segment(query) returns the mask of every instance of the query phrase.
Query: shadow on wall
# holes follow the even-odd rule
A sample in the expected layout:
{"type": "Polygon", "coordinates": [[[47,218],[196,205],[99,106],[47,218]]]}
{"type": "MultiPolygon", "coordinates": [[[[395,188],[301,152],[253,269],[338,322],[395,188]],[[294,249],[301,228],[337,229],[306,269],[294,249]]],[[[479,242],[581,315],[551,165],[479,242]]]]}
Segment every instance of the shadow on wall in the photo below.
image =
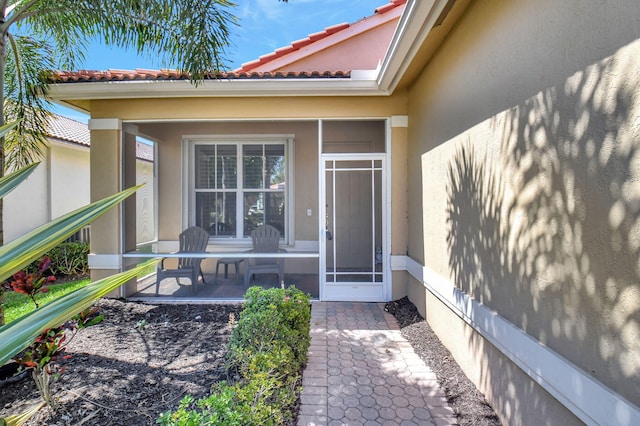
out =
{"type": "Polygon", "coordinates": [[[549,89],[486,122],[491,140],[467,139],[449,165],[447,186],[448,198],[447,214],[449,263],[457,287],[497,312],[635,404],[640,406],[640,88],[638,46],[628,54],[619,54],[574,75],[560,85],[549,89]]]}

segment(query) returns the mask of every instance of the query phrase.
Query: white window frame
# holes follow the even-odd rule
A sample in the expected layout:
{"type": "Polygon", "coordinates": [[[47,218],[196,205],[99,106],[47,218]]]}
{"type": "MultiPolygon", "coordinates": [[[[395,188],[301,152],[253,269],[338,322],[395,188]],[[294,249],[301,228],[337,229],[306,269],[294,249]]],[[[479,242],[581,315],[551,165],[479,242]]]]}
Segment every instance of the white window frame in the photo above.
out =
{"type": "MultiPolygon", "coordinates": [[[[195,146],[206,144],[234,144],[238,146],[238,160],[242,162],[242,145],[250,144],[262,145],[267,144],[283,144],[285,148],[286,173],[285,180],[286,185],[284,193],[286,210],[284,223],[285,235],[282,241],[282,245],[290,245],[296,239],[293,234],[295,213],[294,184],[294,135],[271,134],[243,135],[229,134],[231,135],[211,135],[183,136],[183,228],[195,225],[196,218],[195,203],[196,198],[195,181],[195,146]]],[[[219,238],[211,235],[210,243],[218,245],[250,245],[250,238],[242,236],[219,238]]],[[[236,218],[238,225],[244,221],[244,210],[238,207],[236,211],[236,218]]],[[[242,203],[242,199],[237,199],[238,206],[242,203]]],[[[244,192],[242,187],[237,191],[244,192]]],[[[238,180],[241,184],[242,177],[238,180]]]]}

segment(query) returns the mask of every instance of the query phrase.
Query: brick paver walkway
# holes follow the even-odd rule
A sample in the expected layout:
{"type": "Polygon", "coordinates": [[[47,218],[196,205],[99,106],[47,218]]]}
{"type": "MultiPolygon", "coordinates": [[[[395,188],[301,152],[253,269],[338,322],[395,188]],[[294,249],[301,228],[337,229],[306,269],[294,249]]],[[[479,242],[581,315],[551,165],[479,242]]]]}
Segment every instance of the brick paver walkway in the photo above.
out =
{"type": "Polygon", "coordinates": [[[308,363],[303,376],[303,389],[298,425],[447,425],[456,424],[456,418],[437,382],[435,375],[414,352],[411,346],[401,335],[395,318],[383,310],[383,304],[373,303],[317,302],[312,304],[311,333],[311,344],[308,354],[308,363]]]}

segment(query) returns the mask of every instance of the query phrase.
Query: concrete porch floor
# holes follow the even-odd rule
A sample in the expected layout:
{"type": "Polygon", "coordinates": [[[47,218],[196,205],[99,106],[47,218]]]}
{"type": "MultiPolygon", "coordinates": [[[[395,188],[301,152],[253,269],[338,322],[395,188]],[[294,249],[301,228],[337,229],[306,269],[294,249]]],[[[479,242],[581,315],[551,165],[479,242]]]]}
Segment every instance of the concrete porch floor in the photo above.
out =
{"type": "MultiPolygon", "coordinates": [[[[215,282],[215,274],[205,274],[205,282],[200,278],[197,287],[197,294],[193,294],[189,278],[180,278],[180,284],[173,278],[166,278],[160,284],[158,297],[156,293],[156,274],[151,275],[138,282],[137,291],[131,298],[144,298],[173,299],[180,298],[192,300],[210,300],[243,299],[245,291],[242,273],[240,277],[240,282],[236,282],[235,273],[229,273],[227,278],[221,273],[215,282]]],[[[311,295],[312,299],[319,299],[319,282],[317,274],[285,274],[285,287],[293,285],[298,289],[311,295]]],[[[259,285],[265,288],[279,287],[276,274],[261,274],[256,276],[250,281],[250,286],[259,285]]]]}

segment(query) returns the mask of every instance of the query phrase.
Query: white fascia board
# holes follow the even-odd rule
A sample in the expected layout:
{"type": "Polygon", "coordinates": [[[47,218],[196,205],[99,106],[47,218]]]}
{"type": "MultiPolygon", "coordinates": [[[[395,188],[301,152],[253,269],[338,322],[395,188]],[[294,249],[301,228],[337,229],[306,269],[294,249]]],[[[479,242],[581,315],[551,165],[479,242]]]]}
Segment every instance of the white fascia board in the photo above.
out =
{"type": "Polygon", "coordinates": [[[424,41],[433,27],[440,14],[447,4],[447,0],[409,0],[406,5],[381,66],[377,81],[378,86],[381,91],[392,93],[395,88],[424,41]]]}
{"type": "Polygon", "coordinates": [[[77,100],[100,99],[189,97],[252,97],[297,96],[376,96],[388,94],[379,90],[374,75],[358,71],[355,78],[347,78],[343,79],[333,78],[284,79],[208,80],[197,86],[186,80],[175,81],[167,80],[95,82],[85,82],[53,84],[49,86],[49,97],[55,100],[61,100],[72,99],[77,100]]]}

